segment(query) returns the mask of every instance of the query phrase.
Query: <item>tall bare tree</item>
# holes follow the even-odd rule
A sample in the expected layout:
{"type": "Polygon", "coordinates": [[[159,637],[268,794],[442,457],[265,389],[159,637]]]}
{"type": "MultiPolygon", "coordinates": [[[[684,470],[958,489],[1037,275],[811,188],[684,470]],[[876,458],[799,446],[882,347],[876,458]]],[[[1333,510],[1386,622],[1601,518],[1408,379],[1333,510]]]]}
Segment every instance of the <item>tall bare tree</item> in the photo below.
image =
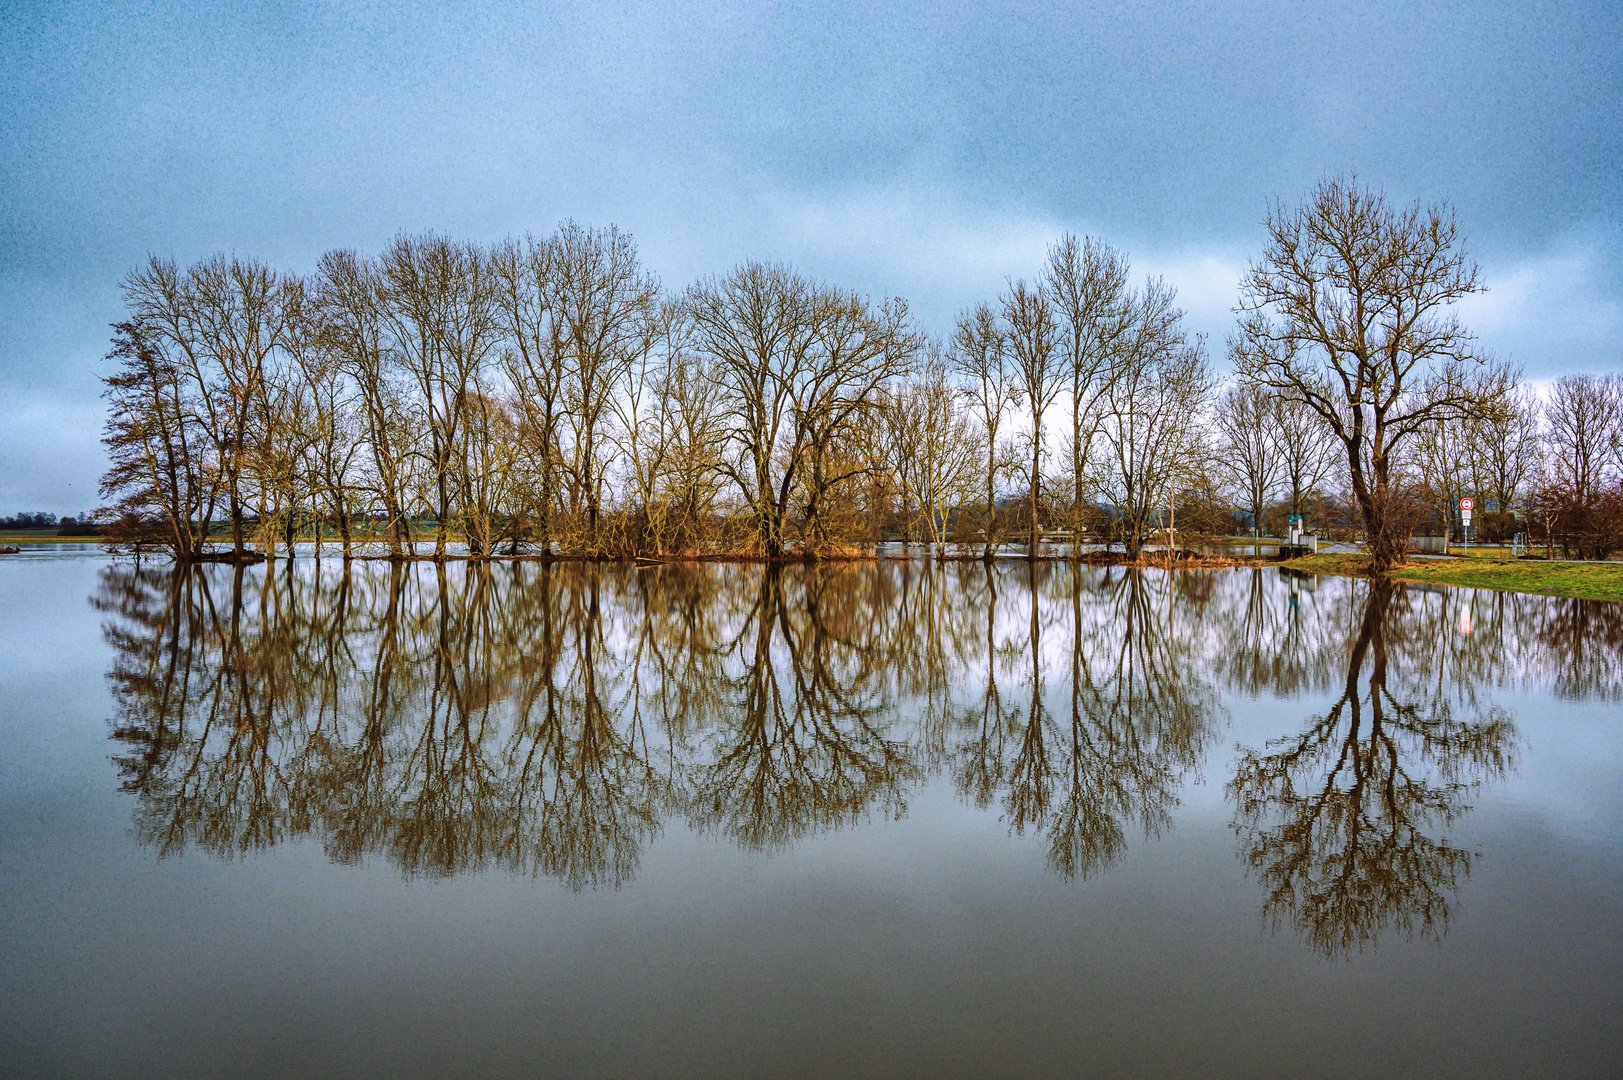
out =
{"type": "Polygon", "coordinates": [[[1264,512],[1275,490],[1283,470],[1278,443],[1278,430],[1274,425],[1275,399],[1262,388],[1244,384],[1232,386],[1218,398],[1212,417],[1218,452],[1214,460],[1218,472],[1252,519],[1254,529],[1260,532],[1264,512]]]}
{"type": "Polygon", "coordinates": [[[216,255],[182,272],[173,261],[151,258],[146,267],[125,277],[124,294],[133,316],[179,365],[179,369],[194,387],[197,418],[213,444],[230,518],[235,559],[247,557],[243,524],[249,478],[245,475],[250,458],[265,456],[268,447],[254,443],[271,435],[254,424],[275,359],[289,325],[288,293],[281,278],[261,263],[216,255]]]}
{"type": "Polygon", "coordinates": [[[553,516],[557,504],[561,463],[559,431],[566,406],[565,381],[568,332],[557,297],[554,271],[556,244],[527,234],[521,241],[510,239],[492,248],[490,259],[504,335],[503,366],[523,420],[522,445],[526,454],[532,492],[530,508],[536,516],[536,530],[543,553],[551,555],[555,538],[553,516]]]}
{"type": "Polygon", "coordinates": [[[1567,375],[1555,382],[1544,411],[1549,433],[1549,463],[1556,480],[1580,502],[1588,500],[1615,480],[1623,477],[1623,378],[1615,376],[1567,375]]]}
{"type": "Polygon", "coordinates": [[[614,396],[629,368],[653,346],[660,296],[658,282],[642,269],[632,239],[613,226],[600,230],[588,229],[567,221],[551,242],[550,270],[564,365],[562,422],[569,435],[561,459],[572,511],[584,517],[588,545],[597,546],[613,448],[614,396]]]}
{"type": "Polygon", "coordinates": [[[875,461],[860,450],[868,444],[862,430],[880,421],[884,382],[910,370],[924,339],[909,330],[907,306],[895,298],[876,309],[857,296],[827,289],[818,305],[814,375],[797,394],[796,414],[807,438],[806,468],[799,482],[807,554],[817,556],[831,541],[826,522],[828,503],[833,494],[874,469],[875,461]]]}
{"type": "Polygon", "coordinates": [[[1190,342],[1180,325],[1182,312],[1173,305],[1175,292],[1158,280],[1150,280],[1129,304],[1128,327],[1115,348],[1109,385],[1102,399],[1101,439],[1104,445],[1092,487],[1112,506],[1114,527],[1129,559],[1137,559],[1163,509],[1172,514],[1181,484],[1187,484],[1203,458],[1207,400],[1212,388],[1201,341],[1190,342]]]}
{"type": "Polygon", "coordinates": [[[1488,479],[1487,487],[1498,514],[1511,514],[1519,503],[1528,482],[1539,472],[1543,457],[1539,428],[1539,403],[1531,393],[1524,390],[1505,397],[1502,402],[1475,426],[1485,464],[1484,469],[1488,479]]]}
{"type": "Polygon", "coordinates": [[[431,234],[421,237],[399,236],[381,258],[381,277],[385,287],[381,309],[398,356],[414,382],[425,417],[434,514],[437,520],[434,557],[444,559],[457,484],[465,412],[481,373],[498,342],[495,302],[495,278],[480,248],[431,234]]]}
{"type": "Polygon", "coordinates": [[[321,257],[313,295],[323,348],[353,383],[359,415],[358,426],[368,465],[363,483],[370,491],[369,507],[380,514],[387,526],[390,557],[401,558],[408,535],[407,500],[417,427],[401,379],[399,356],[391,347],[383,313],[384,286],[376,265],[352,251],[332,251],[321,257]]]}
{"type": "Polygon", "coordinates": [[[523,482],[522,457],[518,419],[505,400],[481,385],[471,392],[466,403],[457,485],[463,525],[471,555],[487,557],[496,553],[498,543],[506,536],[516,542],[515,510],[523,482]]]}
{"type": "Polygon", "coordinates": [[[719,487],[718,386],[690,347],[691,327],[682,304],[667,300],[658,311],[654,348],[647,350],[627,369],[623,389],[613,399],[631,514],[640,537],[635,543],[662,555],[669,547],[690,548],[697,544],[719,487]]]}
{"type": "Polygon", "coordinates": [[[1022,279],[1012,283],[1002,302],[1007,343],[1020,390],[1032,416],[1030,451],[1029,495],[1030,559],[1036,559],[1039,535],[1039,506],[1041,501],[1042,463],[1045,452],[1044,415],[1062,388],[1058,321],[1051,298],[1043,285],[1029,286],[1022,279]]]}
{"type": "MultiPolygon", "coordinates": [[[[797,486],[808,478],[815,455],[828,453],[832,436],[862,412],[875,406],[881,384],[904,371],[917,344],[905,328],[905,309],[895,304],[876,312],[859,298],[813,282],[778,264],[748,263],[723,278],[706,280],[688,291],[686,304],[695,329],[695,349],[710,362],[726,393],[729,454],[722,471],[736,484],[751,510],[756,548],[771,558],[786,551],[785,525],[797,486]]],[[[813,500],[842,476],[811,477],[813,500]]]]}
{"type": "Polygon", "coordinates": [[[959,410],[957,389],[949,382],[947,361],[937,345],[931,345],[917,371],[890,395],[884,413],[890,464],[898,473],[905,504],[917,508],[917,519],[924,522],[923,537],[937,546],[945,539],[945,524],[950,513],[962,503],[975,486],[980,438],[970,416],[959,410]]]}
{"type": "Polygon", "coordinates": [[[1079,543],[1083,526],[1082,510],[1091,449],[1101,421],[1100,401],[1110,388],[1112,351],[1128,325],[1128,261],[1111,246],[1087,237],[1080,241],[1072,234],[1065,234],[1050,250],[1043,282],[1063,325],[1060,338],[1065,370],[1070,382],[1071,428],[1070,462],[1072,475],[1073,529],[1079,543]]]}
{"type": "Polygon", "coordinates": [[[288,380],[299,384],[309,403],[309,428],[305,446],[304,470],[316,520],[315,553],[320,558],[323,534],[321,523],[324,518],[338,531],[343,558],[352,558],[353,466],[360,449],[359,409],[353,383],[344,368],[342,351],[324,330],[317,290],[303,294],[300,313],[289,350],[291,361],[288,380]]]}
{"type": "Polygon", "coordinates": [[[111,465],[101,480],[100,494],[111,502],[97,513],[118,541],[139,543],[151,537],[170,550],[178,563],[204,554],[214,506],[220,492],[213,443],[197,419],[196,389],[185,376],[181,364],[165,351],[163,339],[149,335],[137,321],[115,325],[115,338],[108,359],[119,362],[119,370],[103,379],[110,408],[103,439],[111,465]],[[150,524],[153,518],[162,522],[155,530],[150,524]]]}
{"type": "Polygon", "coordinates": [[[982,524],[982,560],[991,562],[998,537],[997,506],[997,480],[1000,470],[999,432],[1010,410],[1019,408],[1022,398],[1010,369],[1006,336],[995,313],[988,304],[983,303],[959,316],[949,346],[948,359],[963,381],[963,394],[972,405],[980,424],[983,439],[980,464],[983,471],[985,508],[982,524]]]}
{"type": "Polygon", "coordinates": [[[1269,245],[1244,276],[1238,310],[1242,318],[1232,351],[1242,377],[1307,406],[1334,432],[1346,456],[1350,484],[1369,538],[1373,574],[1383,578],[1403,551],[1392,474],[1394,453],[1425,426],[1477,417],[1503,395],[1511,381],[1508,368],[1485,359],[1450,309],[1459,299],[1481,290],[1475,265],[1457,250],[1458,231],[1452,211],[1442,207],[1397,209],[1353,178],[1336,177],[1323,181],[1299,208],[1273,207],[1268,218],[1269,245]]]}

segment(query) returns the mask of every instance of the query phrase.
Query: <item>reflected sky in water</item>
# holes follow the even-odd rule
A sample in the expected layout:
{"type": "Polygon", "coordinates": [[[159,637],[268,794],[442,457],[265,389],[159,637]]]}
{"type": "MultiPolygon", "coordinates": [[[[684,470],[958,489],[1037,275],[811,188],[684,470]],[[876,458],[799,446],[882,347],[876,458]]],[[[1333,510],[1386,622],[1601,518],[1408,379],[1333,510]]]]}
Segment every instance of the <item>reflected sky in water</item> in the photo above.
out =
{"type": "Polygon", "coordinates": [[[155,1054],[178,1076],[217,1073],[234,1048],[250,1055],[245,1075],[581,1075],[1255,1074],[1606,1075],[1619,1061],[1619,699],[1623,694],[1623,605],[1289,576],[1272,570],[1165,573],[1062,565],[890,562],[824,566],[312,563],[191,570],[84,558],[3,568],[0,605],[23,642],[9,663],[4,782],[7,1040],[28,1074],[141,1075],[155,1054]],[[1348,1022],[1380,1023],[1381,1046],[1345,1035],[1348,1022]]]}

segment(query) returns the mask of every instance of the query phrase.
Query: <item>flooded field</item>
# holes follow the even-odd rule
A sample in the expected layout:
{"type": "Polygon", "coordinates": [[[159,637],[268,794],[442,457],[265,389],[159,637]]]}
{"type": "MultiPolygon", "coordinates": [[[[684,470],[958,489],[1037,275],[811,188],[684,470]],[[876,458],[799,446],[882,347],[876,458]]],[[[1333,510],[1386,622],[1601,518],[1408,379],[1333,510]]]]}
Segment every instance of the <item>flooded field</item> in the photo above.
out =
{"type": "Polygon", "coordinates": [[[1623,1062],[1623,605],[1243,570],[1164,572],[1063,564],[878,562],[807,566],[293,563],[190,571],[62,549],[0,563],[0,904],[0,1056],[13,1076],[1616,1076],[1623,1062]]]}

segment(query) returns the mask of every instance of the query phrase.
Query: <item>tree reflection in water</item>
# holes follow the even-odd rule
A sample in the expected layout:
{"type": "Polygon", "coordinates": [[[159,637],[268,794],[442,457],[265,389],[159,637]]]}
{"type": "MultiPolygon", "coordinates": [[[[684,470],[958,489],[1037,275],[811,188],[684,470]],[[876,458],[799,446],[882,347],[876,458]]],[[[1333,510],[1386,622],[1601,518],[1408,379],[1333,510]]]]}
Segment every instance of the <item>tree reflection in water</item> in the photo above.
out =
{"type": "Polygon", "coordinates": [[[1358,629],[1345,662],[1345,680],[1337,701],[1298,735],[1270,743],[1266,752],[1244,749],[1230,787],[1246,866],[1269,889],[1264,914],[1293,923],[1317,951],[1333,956],[1374,944],[1386,928],[1440,939],[1448,927],[1451,899],[1471,867],[1473,853],[1430,834],[1455,823],[1468,808],[1464,799],[1485,780],[1502,777],[1510,767],[1515,731],[1504,710],[1475,700],[1476,679],[1489,637],[1477,638],[1468,656],[1441,663],[1435,642],[1472,641],[1467,635],[1451,636],[1419,599],[1401,588],[1373,587],[1356,614],[1358,629]]]}
{"type": "MultiPolygon", "coordinates": [[[[1150,836],[1169,824],[1179,782],[1200,757],[1217,714],[1216,695],[1191,663],[1199,636],[1178,632],[1179,618],[1198,619],[1203,600],[1180,594],[1173,577],[1115,570],[1099,573],[1073,565],[1029,565],[1026,636],[998,654],[996,623],[988,613],[986,690],[967,717],[970,737],[962,742],[956,772],[959,789],[984,806],[1000,791],[1004,813],[1014,831],[1038,830],[1049,838],[1049,867],[1066,878],[1085,877],[1113,863],[1126,848],[1125,823],[1136,823],[1150,836]],[[1009,672],[1025,702],[1006,706],[995,675],[1000,666],[1009,672]],[[1062,660],[1053,679],[1045,634],[1062,660]],[[1051,694],[1051,682],[1059,683],[1058,701],[1051,694]]],[[[996,583],[988,570],[987,595],[996,602],[996,583]]]]}
{"type": "Polygon", "coordinates": [[[999,812],[1013,832],[1042,834],[1055,873],[1083,879],[1119,859],[1134,831],[1152,836],[1169,827],[1182,783],[1198,768],[1223,716],[1218,694],[1341,692],[1341,700],[1297,737],[1244,754],[1230,790],[1249,868],[1269,887],[1268,911],[1297,924],[1326,952],[1371,942],[1385,925],[1439,935],[1471,855],[1431,835],[1456,820],[1472,787],[1508,770],[1512,726],[1478,695],[1519,678],[1539,678],[1574,696],[1617,696],[1622,625],[1615,606],[1466,592],[1320,590],[1266,571],[1174,574],[1053,565],[886,562],[813,566],[550,564],[279,564],[272,568],[110,566],[94,601],[107,615],[122,785],[137,797],[137,835],[164,855],[194,845],[227,857],[308,835],[342,863],[382,856],[409,875],[445,875],[487,867],[558,878],[575,889],[619,885],[634,876],[642,849],[672,817],[751,849],[777,849],[826,830],[905,813],[915,787],[941,771],[968,803],[999,812]],[[1475,633],[1454,632],[1467,605],[1475,633]]]}
{"type": "Polygon", "coordinates": [[[748,849],[778,848],[811,832],[860,820],[874,805],[893,817],[905,812],[904,786],[919,774],[912,744],[891,737],[895,710],[893,697],[886,693],[885,651],[876,647],[873,623],[861,606],[829,601],[829,577],[817,568],[787,576],[781,566],[769,565],[758,574],[757,594],[728,650],[742,662],[742,675],[718,680],[710,697],[705,752],[684,763],[689,782],[685,807],[696,825],[718,829],[748,849]],[[785,595],[792,585],[798,587],[799,596],[785,595]]]}

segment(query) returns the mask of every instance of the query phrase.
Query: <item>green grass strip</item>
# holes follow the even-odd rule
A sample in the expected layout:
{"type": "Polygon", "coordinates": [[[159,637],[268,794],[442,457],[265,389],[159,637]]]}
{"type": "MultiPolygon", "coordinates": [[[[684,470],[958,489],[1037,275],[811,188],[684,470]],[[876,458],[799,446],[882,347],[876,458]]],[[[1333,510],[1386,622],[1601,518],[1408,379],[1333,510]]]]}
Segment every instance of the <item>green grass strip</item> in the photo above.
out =
{"type": "MultiPolygon", "coordinates": [[[[1623,602],[1623,563],[1593,564],[1470,558],[1441,560],[1414,560],[1392,570],[1391,577],[1397,580],[1572,598],[1623,602]]],[[[1300,571],[1343,576],[1368,576],[1368,557],[1356,554],[1318,554],[1288,561],[1279,565],[1300,571]]]]}

